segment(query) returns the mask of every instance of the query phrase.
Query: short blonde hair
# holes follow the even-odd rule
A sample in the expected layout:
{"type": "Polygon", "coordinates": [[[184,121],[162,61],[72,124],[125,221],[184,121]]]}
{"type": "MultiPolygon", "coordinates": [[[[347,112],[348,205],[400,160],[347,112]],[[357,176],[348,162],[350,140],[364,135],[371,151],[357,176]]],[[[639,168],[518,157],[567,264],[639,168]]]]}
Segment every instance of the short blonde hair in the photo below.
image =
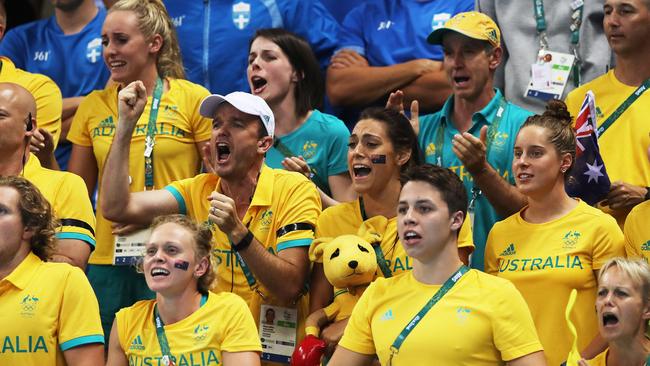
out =
{"type": "Polygon", "coordinates": [[[147,40],[151,39],[154,35],[159,34],[163,39],[163,44],[158,54],[156,64],[158,72],[161,77],[168,77],[180,79],[185,79],[185,73],[183,67],[181,54],[175,29],[164,4],[159,0],[120,0],[110,8],[109,13],[115,11],[131,11],[135,13],[138,21],[138,27],[147,40]]]}
{"type": "Polygon", "coordinates": [[[621,273],[625,274],[629,278],[631,279],[634,284],[640,288],[645,305],[650,302],[650,267],[646,261],[642,259],[628,259],[620,257],[616,257],[607,261],[601,268],[599,272],[598,281],[600,283],[605,273],[613,267],[617,267],[621,273]]]}

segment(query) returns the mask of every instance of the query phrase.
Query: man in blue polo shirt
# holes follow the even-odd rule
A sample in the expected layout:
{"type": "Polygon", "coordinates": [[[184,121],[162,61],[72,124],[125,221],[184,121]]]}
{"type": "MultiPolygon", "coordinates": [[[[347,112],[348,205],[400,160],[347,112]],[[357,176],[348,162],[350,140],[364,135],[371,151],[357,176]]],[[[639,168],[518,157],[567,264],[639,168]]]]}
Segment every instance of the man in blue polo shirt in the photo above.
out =
{"type": "Polygon", "coordinates": [[[8,57],[18,68],[34,73],[44,74],[51,78],[60,88],[63,98],[61,142],[56,153],[58,162],[62,169],[66,169],[70,151],[70,144],[64,140],[73,117],[82,98],[93,90],[104,88],[109,78],[110,74],[103,61],[102,52],[101,29],[107,12],[97,7],[93,0],[55,1],[54,17],[25,24],[10,30],[0,44],[0,55],[8,57]]]}
{"type": "Polygon", "coordinates": [[[505,100],[501,92],[493,87],[494,74],[500,63],[503,52],[500,46],[500,31],[494,22],[486,15],[476,12],[468,12],[456,15],[428,37],[429,43],[443,46],[444,54],[443,67],[453,91],[439,112],[420,118],[418,139],[425,156],[426,162],[449,168],[459,176],[465,185],[470,203],[469,217],[473,219],[474,243],[476,247],[472,259],[472,267],[483,270],[484,250],[488,232],[496,221],[515,212],[524,205],[525,200],[515,187],[511,169],[515,137],[521,125],[531,113],[505,100]]]}
{"type": "Polygon", "coordinates": [[[246,74],[249,44],[257,29],[266,28],[284,28],[302,36],[307,40],[324,68],[337,45],[338,24],[324,6],[317,0],[240,0],[227,1],[207,0],[202,1],[172,0],[163,0],[175,25],[188,80],[202,85],[214,93],[224,95],[234,91],[250,90],[246,74]]]}
{"type": "Polygon", "coordinates": [[[431,31],[443,26],[445,22],[458,13],[473,10],[474,0],[439,1],[386,0],[366,1],[350,11],[343,22],[339,39],[340,46],[332,60],[327,72],[327,90],[330,101],[334,106],[361,108],[374,104],[383,104],[389,93],[401,88],[407,101],[418,100],[422,110],[430,112],[438,110],[450,93],[449,85],[441,66],[443,55],[440,47],[432,47],[424,41],[431,31]]]}

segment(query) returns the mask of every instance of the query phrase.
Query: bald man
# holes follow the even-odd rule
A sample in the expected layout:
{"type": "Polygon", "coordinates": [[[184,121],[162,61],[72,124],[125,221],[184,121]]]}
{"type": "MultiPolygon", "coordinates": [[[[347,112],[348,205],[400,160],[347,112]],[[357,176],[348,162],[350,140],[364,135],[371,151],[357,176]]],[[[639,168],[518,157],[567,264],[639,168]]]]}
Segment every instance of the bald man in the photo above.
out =
{"type": "Polygon", "coordinates": [[[89,256],[95,245],[95,218],[85,184],[81,178],[71,173],[51,170],[42,167],[38,159],[30,153],[29,144],[37,130],[36,105],[34,98],[28,90],[16,84],[3,82],[0,86],[0,154],[0,176],[23,176],[34,184],[51,204],[59,223],[56,234],[57,246],[50,260],[70,263],[84,270],[89,256]]]}

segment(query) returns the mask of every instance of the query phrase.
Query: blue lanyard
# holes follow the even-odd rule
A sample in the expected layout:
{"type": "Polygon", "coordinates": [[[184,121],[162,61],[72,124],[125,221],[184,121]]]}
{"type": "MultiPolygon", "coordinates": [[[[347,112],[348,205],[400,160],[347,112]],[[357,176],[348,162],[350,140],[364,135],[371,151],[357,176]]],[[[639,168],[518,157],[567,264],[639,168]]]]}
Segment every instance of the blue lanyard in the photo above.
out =
{"type": "MultiPolygon", "coordinates": [[[[570,26],[571,36],[571,50],[576,58],[576,62],[573,69],[573,78],[575,86],[579,86],[581,82],[580,78],[581,62],[578,51],[579,49],[579,41],[580,37],[579,32],[583,17],[584,7],[584,0],[573,0],[571,3],[571,22],[570,26]]],[[[545,16],[543,0],[533,0],[534,13],[536,24],[536,29],[539,39],[541,49],[548,49],[548,41],[546,33],[547,27],[545,16]]]]}
{"type": "Polygon", "coordinates": [[[154,188],[153,148],[155,144],[156,122],[162,94],[163,90],[163,83],[160,77],[158,77],[155,84],[147,129],[145,141],[144,159],[145,161],[145,190],[150,190],[154,188]]]}
{"type": "Polygon", "coordinates": [[[398,354],[401,346],[408,336],[435,304],[443,298],[463,276],[463,275],[469,271],[469,267],[462,265],[458,270],[451,275],[440,288],[424,306],[409,322],[400,333],[394,341],[390,348],[391,353],[387,365],[391,366],[394,356],[398,354]]]}
{"type": "Polygon", "coordinates": [[[626,110],[650,87],[650,78],[648,78],[629,96],[626,99],[602,124],[597,130],[599,138],[626,110]]]}

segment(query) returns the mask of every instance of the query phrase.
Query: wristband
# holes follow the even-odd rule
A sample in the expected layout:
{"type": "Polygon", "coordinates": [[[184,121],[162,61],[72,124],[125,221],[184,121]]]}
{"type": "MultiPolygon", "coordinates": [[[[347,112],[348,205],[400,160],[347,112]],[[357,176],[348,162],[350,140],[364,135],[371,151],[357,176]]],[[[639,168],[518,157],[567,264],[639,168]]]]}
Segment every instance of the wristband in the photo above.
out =
{"type": "Polygon", "coordinates": [[[645,202],[646,201],[650,200],[650,187],[645,187],[647,192],[646,193],[644,197],[645,202]]]}
{"type": "Polygon", "coordinates": [[[251,244],[254,237],[251,231],[247,229],[247,232],[245,236],[237,243],[236,244],[232,244],[232,247],[234,251],[239,252],[244,250],[251,244]]]}

